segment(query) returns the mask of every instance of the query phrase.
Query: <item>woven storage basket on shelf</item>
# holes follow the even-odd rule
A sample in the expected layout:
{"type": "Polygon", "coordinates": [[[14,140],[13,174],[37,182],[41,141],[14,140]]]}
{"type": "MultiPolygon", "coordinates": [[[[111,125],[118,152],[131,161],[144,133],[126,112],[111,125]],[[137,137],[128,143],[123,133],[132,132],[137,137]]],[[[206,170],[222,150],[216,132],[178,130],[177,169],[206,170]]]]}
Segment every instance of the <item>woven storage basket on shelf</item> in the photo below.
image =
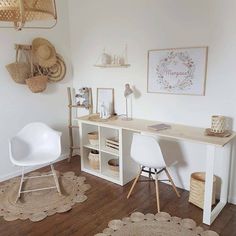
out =
{"type": "Polygon", "coordinates": [[[98,151],[92,150],[91,150],[88,157],[89,161],[89,164],[92,169],[99,170],[100,168],[99,153],[98,151]]]}
{"type": "Polygon", "coordinates": [[[97,131],[93,132],[88,133],[88,139],[90,144],[96,146],[99,144],[99,136],[97,131]]]}
{"type": "Polygon", "coordinates": [[[6,65],[6,68],[10,74],[12,79],[17,83],[20,84],[24,84],[26,83],[26,79],[29,78],[31,71],[30,64],[29,60],[27,56],[27,52],[23,50],[20,50],[17,46],[16,49],[16,61],[13,63],[6,65]],[[25,62],[21,61],[21,54],[24,54],[26,58],[26,60],[25,62]]]}
{"type": "MultiPolygon", "coordinates": [[[[201,172],[191,173],[190,189],[189,202],[197,206],[202,209],[204,208],[204,202],[205,184],[205,173],[201,172]]],[[[215,199],[216,193],[216,178],[214,175],[213,184],[213,188],[212,201],[212,205],[214,205],[216,201],[216,197],[215,199]]]]}

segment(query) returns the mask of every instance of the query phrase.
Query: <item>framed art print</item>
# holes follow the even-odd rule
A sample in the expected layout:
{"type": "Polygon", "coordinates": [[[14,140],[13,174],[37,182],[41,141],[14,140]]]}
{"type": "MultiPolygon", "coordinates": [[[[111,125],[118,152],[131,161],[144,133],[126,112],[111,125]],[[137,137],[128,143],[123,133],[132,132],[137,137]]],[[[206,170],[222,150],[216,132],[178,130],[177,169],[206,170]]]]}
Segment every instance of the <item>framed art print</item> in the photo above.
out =
{"type": "Polygon", "coordinates": [[[101,111],[101,106],[104,105],[110,114],[114,114],[114,89],[112,88],[97,88],[97,100],[96,109],[96,113],[100,113],[101,111]]]}
{"type": "Polygon", "coordinates": [[[207,66],[208,47],[196,47],[192,48],[178,48],[172,49],[150,50],[148,53],[148,93],[165,93],[169,94],[190,95],[197,95],[201,96],[205,95],[205,86],[207,66]]]}

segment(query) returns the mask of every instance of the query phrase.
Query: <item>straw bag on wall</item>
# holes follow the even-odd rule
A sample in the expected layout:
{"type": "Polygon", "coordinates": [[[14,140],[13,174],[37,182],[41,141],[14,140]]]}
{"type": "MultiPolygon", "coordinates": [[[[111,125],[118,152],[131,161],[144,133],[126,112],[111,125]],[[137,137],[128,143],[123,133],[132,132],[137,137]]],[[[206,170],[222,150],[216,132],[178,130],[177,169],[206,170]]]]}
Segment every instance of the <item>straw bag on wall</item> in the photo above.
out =
{"type": "Polygon", "coordinates": [[[44,91],[47,87],[48,77],[42,74],[40,75],[35,76],[34,74],[34,70],[32,54],[31,52],[31,77],[27,79],[26,78],[26,83],[31,91],[31,92],[36,93],[40,93],[44,91]]]}
{"type": "Polygon", "coordinates": [[[24,84],[26,83],[26,79],[30,77],[31,70],[30,67],[29,59],[26,51],[24,50],[20,50],[19,47],[16,47],[16,61],[13,63],[6,65],[6,68],[10,74],[12,79],[17,83],[20,84],[24,84]],[[25,57],[25,62],[21,62],[21,60],[23,53],[25,57]]]}

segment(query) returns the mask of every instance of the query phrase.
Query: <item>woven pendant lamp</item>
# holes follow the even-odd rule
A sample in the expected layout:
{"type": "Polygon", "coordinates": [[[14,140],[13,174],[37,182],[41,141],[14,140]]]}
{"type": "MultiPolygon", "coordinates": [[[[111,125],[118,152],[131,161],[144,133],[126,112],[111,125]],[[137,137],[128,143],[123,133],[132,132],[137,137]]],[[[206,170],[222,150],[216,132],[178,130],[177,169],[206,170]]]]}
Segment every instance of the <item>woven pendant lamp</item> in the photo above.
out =
{"type": "Polygon", "coordinates": [[[13,23],[13,26],[0,26],[0,28],[17,28],[15,29],[20,30],[23,28],[52,28],[56,25],[57,21],[57,14],[55,0],[0,0],[0,21],[11,23],[13,23]],[[42,21],[40,20],[49,21],[53,21],[53,25],[48,27],[41,27],[35,26],[29,27],[25,27],[25,23],[29,22],[38,21],[42,21]]]}

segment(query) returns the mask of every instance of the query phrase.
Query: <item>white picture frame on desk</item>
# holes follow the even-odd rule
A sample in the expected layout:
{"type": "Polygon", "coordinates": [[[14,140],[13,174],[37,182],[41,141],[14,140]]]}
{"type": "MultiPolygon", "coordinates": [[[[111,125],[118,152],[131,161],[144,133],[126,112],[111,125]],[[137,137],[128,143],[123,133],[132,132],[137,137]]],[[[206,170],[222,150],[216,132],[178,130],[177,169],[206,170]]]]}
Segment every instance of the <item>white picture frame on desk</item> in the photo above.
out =
{"type": "Polygon", "coordinates": [[[101,107],[103,103],[105,106],[108,110],[110,115],[113,115],[114,113],[114,88],[97,88],[97,94],[96,109],[96,113],[100,113],[101,111],[101,107]]]}
{"type": "Polygon", "coordinates": [[[176,48],[166,49],[148,50],[148,78],[147,89],[148,93],[162,93],[166,94],[189,95],[204,96],[205,94],[206,75],[207,69],[208,47],[191,47],[187,48],[176,48]]]}

